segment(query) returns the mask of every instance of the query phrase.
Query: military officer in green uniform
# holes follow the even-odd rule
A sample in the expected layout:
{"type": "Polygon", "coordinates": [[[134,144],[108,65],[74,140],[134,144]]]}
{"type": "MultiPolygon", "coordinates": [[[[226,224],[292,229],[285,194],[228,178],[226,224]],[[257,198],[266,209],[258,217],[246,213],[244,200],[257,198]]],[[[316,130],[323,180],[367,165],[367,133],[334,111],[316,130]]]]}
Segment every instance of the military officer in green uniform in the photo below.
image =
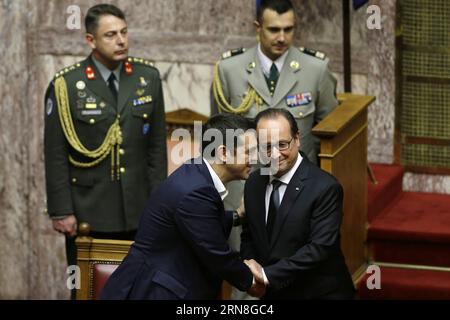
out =
{"type": "Polygon", "coordinates": [[[57,73],[46,92],[45,141],[45,158],[48,213],[52,219],[54,229],[66,235],[67,252],[69,264],[76,264],[74,241],[78,223],[85,222],[89,223],[94,237],[104,238],[133,239],[141,213],[152,189],[167,177],[167,166],[165,110],[159,72],[149,60],[128,57],[128,45],[127,24],[123,12],[115,6],[103,4],[90,8],[85,19],[87,41],[92,50],[91,55],[85,60],[57,73]]]}
{"type": "MultiPolygon", "coordinates": [[[[251,49],[238,49],[223,53],[221,60],[215,66],[213,86],[213,97],[211,107],[211,113],[223,112],[236,113],[254,119],[259,112],[268,108],[283,108],[289,110],[297,121],[300,133],[300,148],[313,163],[318,164],[319,140],[311,134],[312,128],[329,114],[338,104],[336,97],[336,81],[328,68],[328,59],[323,53],[305,48],[292,47],[296,22],[295,11],[290,0],[262,0],[257,10],[257,18],[254,23],[259,43],[251,49]]],[[[243,191],[243,182],[236,181],[228,185],[229,195],[224,201],[227,210],[235,210],[241,202],[243,191]]],[[[235,249],[239,249],[240,243],[239,236],[240,228],[236,228],[230,236],[230,243],[235,249]]],[[[235,299],[243,296],[234,296],[235,299]]]]}

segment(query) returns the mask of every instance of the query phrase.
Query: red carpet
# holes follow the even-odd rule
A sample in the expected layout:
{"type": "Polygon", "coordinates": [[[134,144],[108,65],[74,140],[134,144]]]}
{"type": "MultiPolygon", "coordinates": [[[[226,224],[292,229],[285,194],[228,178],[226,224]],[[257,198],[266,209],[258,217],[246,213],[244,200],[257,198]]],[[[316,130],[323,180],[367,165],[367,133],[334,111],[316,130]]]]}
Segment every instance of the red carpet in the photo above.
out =
{"type": "MultiPolygon", "coordinates": [[[[412,192],[401,192],[403,171],[399,166],[371,165],[376,177],[379,182],[378,186],[368,183],[368,215],[369,222],[368,239],[371,261],[390,263],[444,267],[450,268],[450,195],[431,194],[412,192]]],[[[365,278],[360,282],[358,295],[362,299],[450,299],[450,272],[444,271],[432,271],[402,268],[393,268],[383,267],[381,277],[381,290],[367,290],[365,278]]]]}
{"type": "Polygon", "coordinates": [[[450,299],[450,272],[419,270],[382,267],[381,270],[381,289],[368,290],[366,283],[367,276],[361,281],[359,289],[359,299],[409,299],[431,299],[435,300],[444,299],[450,299]]]}
{"type": "Polygon", "coordinates": [[[391,203],[395,198],[401,194],[402,188],[403,168],[400,166],[377,164],[371,164],[371,166],[378,184],[368,183],[368,221],[370,222],[391,203]]]}

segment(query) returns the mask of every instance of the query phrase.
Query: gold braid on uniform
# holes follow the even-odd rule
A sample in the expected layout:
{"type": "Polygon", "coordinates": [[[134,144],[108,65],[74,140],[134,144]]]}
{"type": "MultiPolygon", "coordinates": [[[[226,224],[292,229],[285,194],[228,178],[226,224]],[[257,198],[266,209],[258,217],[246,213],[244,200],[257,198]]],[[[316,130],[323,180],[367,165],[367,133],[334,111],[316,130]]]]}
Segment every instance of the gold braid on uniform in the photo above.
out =
{"type": "Polygon", "coordinates": [[[249,87],[244,98],[239,106],[235,107],[228,103],[224,95],[220,78],[219,71],[219,62],[217,62],[215,66],[214,72],[213,87],[213,91],[214,97],[218,105],[219,112],[222,112],[238,114],[246,113],[252,106],[252,105],[256,103],[259,113],[259,108],[262,106],[263,102],[261,98],[257,93],[253,87],[249,87]]]}
{"type": "MultiPolygon", "coordinates": [[[[72,147],[78,152],[84,156],[95,160],[88,162],[78,162],[69,155],[69,159],[70,163],[77,167],[84,168],[90,168],[96,166],[108,156],[108,154],[111,154],[111,179],[114,180],[114,166],[118,170],[120,163],[120,156],[119,151],[122,140],[122,134],[118,119],[112,124],[107,133],[104,141],[99,148],[93,150],[89,150],[82,144],[77,135],[76,132],[71,115],[68,97],[67,85],[64,77],[58,77],[55,82],[55,91],[61,125],[67,140],[72,147]]],[[[117,180],[120,180],[120,175],[118,171],[116,176],[117,180]]]]}

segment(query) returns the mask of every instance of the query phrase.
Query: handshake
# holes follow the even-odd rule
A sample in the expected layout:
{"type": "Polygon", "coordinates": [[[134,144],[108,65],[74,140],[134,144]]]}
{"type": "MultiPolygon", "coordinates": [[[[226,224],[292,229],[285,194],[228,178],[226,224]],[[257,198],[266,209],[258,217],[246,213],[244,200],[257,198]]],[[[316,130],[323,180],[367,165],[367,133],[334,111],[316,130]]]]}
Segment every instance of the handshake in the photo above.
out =
{"type": "Polygon", "coordinates": [[[265,294],[266,290],[266,286],[264,281],[263,270],[260,264],[254,260],[252,259],[250,260],[244,260],[244,262],[250,269],[253,274],[254,278],[253,284],[247,292],[250,295],[254,297],[258,297],[259,298],[265,294]]]}

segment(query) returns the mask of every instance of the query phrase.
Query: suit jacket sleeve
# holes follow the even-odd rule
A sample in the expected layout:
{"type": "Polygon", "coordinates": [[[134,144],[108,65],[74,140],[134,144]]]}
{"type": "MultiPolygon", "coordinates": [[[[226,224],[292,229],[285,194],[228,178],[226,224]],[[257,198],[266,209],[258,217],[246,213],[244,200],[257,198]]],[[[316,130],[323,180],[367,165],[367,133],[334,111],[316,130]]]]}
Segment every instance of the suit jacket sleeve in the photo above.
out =
{"type": "Polygon", "coordinates": [[[51,217],[63,216],[74,213],[71,192],[69,172],[69,146],[61,126],[55,94],[54,85],[52,81],[47,89],[45,97],[45,108],[46,112],[45,117],[44,142],[45,167],[46,179],[47,202],[48,212],[51,217]]]}
{"type": "MultiPolygon", "coordinates": [[[[254,241],[248,224],[245,221],[242,225],[241,241],[240,250],[241,257],[244,259],[256,259],[256,253],[254,247],[254,241]]],[[[244,203],[246,204],[250,201],[252,201],[252,194],[251,189],[249,186],[250,181],[247,180],[244,191],[244,203]]],[[[247,206],[246,211],[247,213],[247,206]]]]}
{"type": "Polygon", "coordinates": [[[298,249],[296,253],[292,256],[281,259],[275,264],[265,267],[264,270],[271,286],[277,290],[289,285],[302,272],[313,269],[329,257],[340,245],[340,225],[342,217],[342,211],[343,191],[341,186],[337,182],[326,188],[316,200],[316,207],[311,214],[310,229],[310,235],[307,244],[298,249]]]}
{"type": "Polygon", "coordinates": [[[213,187],[209,186],[205,186],[197,189],[185,196],[181,201],[175,216],[176,222],[183,236],[190,245],[198,257],[210,272],[227,281],[240,290],[245,291],[251,286],[253,278],[252,274],[249,268],[239,259],[239,255],[230,248],[227,241],[227,223],[223,221],[225,212],[220,206],[220,198],[214,194],[217,193],[213,187]]]}
{"type": "Polygon", "coordinates": [[[147,154],[148,175],[150,186],[150,190],[154,190],[157,185],[166,179],[167,175],[167,151],[166,132],[165,111],[165,107],[161,81],[158,72],[155,78],[155,94],[156,96],[154,108],[151,115],[150,124],[151,131],[149,137],[148,149],[147,154]]]}

